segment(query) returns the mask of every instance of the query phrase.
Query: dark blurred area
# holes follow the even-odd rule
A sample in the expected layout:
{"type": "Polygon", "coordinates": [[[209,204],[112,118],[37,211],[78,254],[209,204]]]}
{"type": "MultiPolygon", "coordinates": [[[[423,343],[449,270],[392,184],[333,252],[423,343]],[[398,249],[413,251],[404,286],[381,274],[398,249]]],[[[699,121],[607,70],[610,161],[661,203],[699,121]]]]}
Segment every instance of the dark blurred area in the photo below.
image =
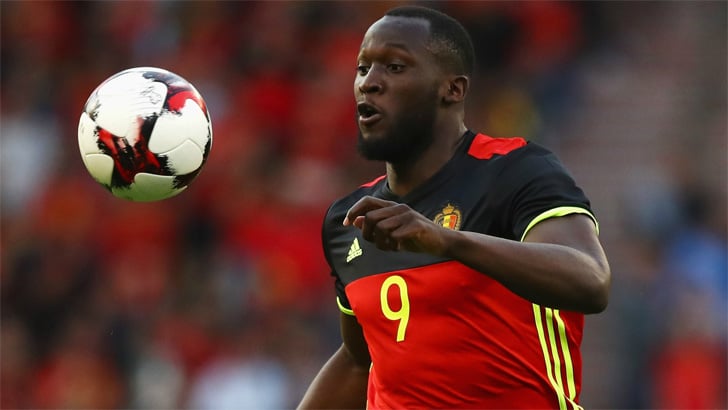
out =
{"type": "MultiPolygon", "coordinates": [[[[353,92],[356,53],[366,28],[396,2],[221,2],[201,1],[120,2],[2,1],[0,72],[1,271],[0,404],[2,408],[291,409],[323,363],[340,343],[335,295],[320,245],[320,224],[330,201],[384,172],[383,164],[363,162],[356,154],[353,92]],[[192,81],[206,100],[213,120],[214,142],[206,166],[187,191],[170,200],[143,204],[116,199],[90,178],[80,159],[76,135],[81,109],[92,90],[111,74],[134,66],[159,66],[192,81]]],[[[495,136],[523,136],[556,150],[592,200],[614,276],[608,311],[586,319],[582,403],[587,408],[725,409],[728,271],[727,212],[726,2],[428,2],[462,21],[474,37],[479,65],[468,105],[470,128],[495,136]]]]}

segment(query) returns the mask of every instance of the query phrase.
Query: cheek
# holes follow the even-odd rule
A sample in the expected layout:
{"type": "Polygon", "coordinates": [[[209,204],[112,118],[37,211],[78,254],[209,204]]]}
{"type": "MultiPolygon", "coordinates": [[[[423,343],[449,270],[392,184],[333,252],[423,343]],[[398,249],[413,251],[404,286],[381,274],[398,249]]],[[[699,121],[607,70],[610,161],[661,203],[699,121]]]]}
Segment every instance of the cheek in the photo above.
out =
{"type": "Polygon", "coordinates": [[[407,98],[403,100],[400,106],[407,110],[422,110],[429,111],[429,108],[436,107],[440,99],[438,89],[433,87],[429,88],[420,87],[417,91],[409,94],[407,98]]]}

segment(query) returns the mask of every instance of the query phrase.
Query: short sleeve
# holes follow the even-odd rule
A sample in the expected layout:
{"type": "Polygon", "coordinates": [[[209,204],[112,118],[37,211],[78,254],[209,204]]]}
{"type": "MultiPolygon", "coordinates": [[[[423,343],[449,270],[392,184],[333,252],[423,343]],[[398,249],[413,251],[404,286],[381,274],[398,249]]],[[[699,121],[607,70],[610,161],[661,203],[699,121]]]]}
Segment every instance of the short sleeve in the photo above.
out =
{"type": "Polygon", "coordinates": [[[537,146],[537,149],[523,152],[505,169],[499,180],[500,189],[503,200],[506,229],[511,237],[518,239],[522,239],[527,230],[533,226],[532,222],[538,222],[537,218],[544,215],[561,216],[572,213],[585,213],[595,220],[587,197],[561,162],[549,151],[537,146]]]}
{"type": "Polygon", "coordinates": [[[335,279],[336,300],[340,311],[346,314],[354,316],[354,314],[347,296],[345,291],[345,287],[343,283],[336,272],[332,271],[332,275],[335,279]]]}

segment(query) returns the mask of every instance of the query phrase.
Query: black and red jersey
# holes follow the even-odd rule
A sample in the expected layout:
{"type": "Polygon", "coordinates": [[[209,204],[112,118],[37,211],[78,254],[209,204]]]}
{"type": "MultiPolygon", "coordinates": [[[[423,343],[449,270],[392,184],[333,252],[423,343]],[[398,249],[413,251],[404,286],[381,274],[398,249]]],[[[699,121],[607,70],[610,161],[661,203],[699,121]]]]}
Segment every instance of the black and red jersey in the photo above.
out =
{"type": "Polygon", "coordinates": [[[517,241],[521,241],[530,228],[544,219],[580,212],[594,218],[587,198],[555,155],[543,147],[520,138],[498,138],[467,132],[462,143],[451,160],[430,179],[404,197],[398,197],[388,189],[386,178],[380,177],[334,203],[327,212],[322,233],[325,254],[334,276],[339,307],[344,313],[355,315],[362,327],[372,358],[368,392],[368,408],[577,408],[581,381],[580,347],[584,319],[582,314],[543,307],[519,297],[491,278],[456,261],[421,253],[382,251],[362,238],[360,229],[341,224],[349,208],[363,196],[369,195],[406,204],[443,227],[486,234],[517,241]]]}

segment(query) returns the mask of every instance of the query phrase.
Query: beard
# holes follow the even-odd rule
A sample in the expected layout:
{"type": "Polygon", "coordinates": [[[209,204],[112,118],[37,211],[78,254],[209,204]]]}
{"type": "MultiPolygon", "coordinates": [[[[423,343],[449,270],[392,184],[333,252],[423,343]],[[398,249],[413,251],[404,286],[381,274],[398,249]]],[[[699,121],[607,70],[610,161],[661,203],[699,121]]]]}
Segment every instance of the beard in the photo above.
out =
{"type": "Polygon", "coordinates": [[[414,162],[432,145],[434,138],[434,125],[437,112],[437,90],[435,89],[425,98],[420,99],[416,105],[410,105],[404,113],[395,119],[385,134],[376,138],[365,139],[360,128],[358,133],[357,150],[366,160],[383,161],[394,164],[402,164],[414,162]]]}

